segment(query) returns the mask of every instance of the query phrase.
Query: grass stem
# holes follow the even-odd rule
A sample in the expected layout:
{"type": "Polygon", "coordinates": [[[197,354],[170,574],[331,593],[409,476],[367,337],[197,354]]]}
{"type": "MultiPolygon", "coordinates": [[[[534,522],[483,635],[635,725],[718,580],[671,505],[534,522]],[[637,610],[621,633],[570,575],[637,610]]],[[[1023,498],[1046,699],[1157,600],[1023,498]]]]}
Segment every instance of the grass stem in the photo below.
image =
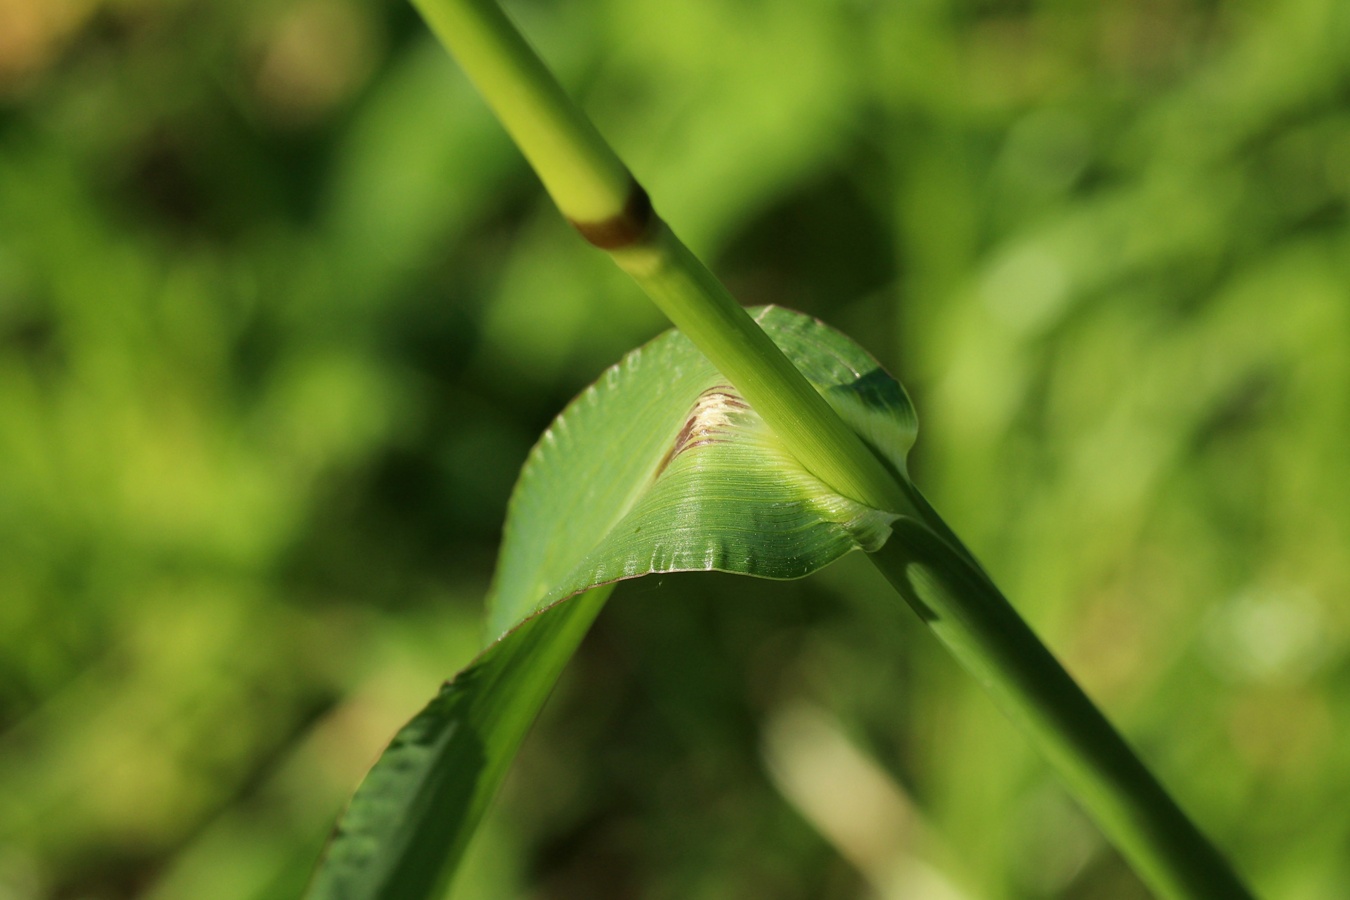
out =
{"type": "Polygon", "coordinates": [[[461,64],[541,177],[562,212],[590,242],[606,250],[749,401],[803,465],[842,495],[902,515],[891,538],[872,558],[884,574],[954,654],[1038,745],[1096,821],[1141,875],[1161,896],[1202,900],[1240,900],[1251,895],[1220,856],[994,586],[938,516],[901,474],[888,472],[698,259],[653,212],[648,196],[492,0],[412,0],[461,64]]]}
{"type": "MultiPolygon", "coordinates": [[[[901,519],[887,543],[870,556],[877,567],[957,659],[1053,765],[1072,792],[1139,875],[1161,897],[1191,900],[1241,900],[1252,896],[1223,857],[1191,821],[1094,704],[963,549],[949,543],[920,521],[901,519]]],[[[938,518],[928,507],[926,517],[938,518]]]]}
{"type": "Polygon", "coordinates": [[[413,0],[435,32],[461,64],[533,166],[561,211],[590,241],[608,252],[762,415],[797,459],[810,471],[841,494],[874,508],[903,512],[906,497],[880,463],[705,267],[654,214],[642,188],[492,0],[413,0]]]}

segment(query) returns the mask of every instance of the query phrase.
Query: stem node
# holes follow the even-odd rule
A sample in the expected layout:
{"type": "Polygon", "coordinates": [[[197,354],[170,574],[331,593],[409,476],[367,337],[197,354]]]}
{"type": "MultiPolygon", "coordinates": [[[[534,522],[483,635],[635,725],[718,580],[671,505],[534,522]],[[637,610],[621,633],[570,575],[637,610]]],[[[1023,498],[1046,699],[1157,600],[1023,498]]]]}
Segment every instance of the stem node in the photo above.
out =
{"type": "Polygon", "coordinates": [[[628,248],[647,242],[659,226],[660,220],[653,208],[648,193],[634,180],[627,200],[621,212],[604,220],[592,222],[568,219],[569,223],[590,243],[600,249],[611,252],[628,248]]]}

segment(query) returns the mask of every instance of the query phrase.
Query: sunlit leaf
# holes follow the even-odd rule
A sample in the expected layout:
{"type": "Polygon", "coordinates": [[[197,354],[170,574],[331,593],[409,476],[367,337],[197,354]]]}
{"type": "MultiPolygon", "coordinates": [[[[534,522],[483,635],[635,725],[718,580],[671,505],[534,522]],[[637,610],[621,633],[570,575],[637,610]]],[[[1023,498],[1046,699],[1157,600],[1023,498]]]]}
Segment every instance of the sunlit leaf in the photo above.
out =
{"type": "MultiPolygon", "coordinates": [[[[773,578],[803,577],[858,546],[868,550],[885,541],[889,517],[837,495],[798,465],[757,415],[683,336],[672,331],[629,354],[560,414],[531,453],[512,499],[496,585],[490,603],[490,633],[500,635],[528,614],[593,585],[655,572],[716,570],[773,578]]],[[[901,471],[915,432],[915,417],[903,390],[857,344],[813,319],[780,308],[757,310],[758,321],[798,367],[878,453],[901,471]]]]}
{"type": "MultiPolygon", "coordinates": [[[[669,332],[625,357],[558,416],[528,458],[512,500],[490,608],[490,635],[501,636],[402,730],[360,787],[310,891],[312,897],[423,897],[435,891],[457,862],[527,728],[609,592],[591,588],[654,572],[716,570],[773,578],[804,577],[853,549],[875,549],[886,541],[894,517],[838,495],[797,464],[759,417],[681,333],[669,332]]],[[[807,316],[768,306],[756,312],[756,320],[886,464],[901,472],[917,425],[902,388],[852,341],[807,316]]]]}

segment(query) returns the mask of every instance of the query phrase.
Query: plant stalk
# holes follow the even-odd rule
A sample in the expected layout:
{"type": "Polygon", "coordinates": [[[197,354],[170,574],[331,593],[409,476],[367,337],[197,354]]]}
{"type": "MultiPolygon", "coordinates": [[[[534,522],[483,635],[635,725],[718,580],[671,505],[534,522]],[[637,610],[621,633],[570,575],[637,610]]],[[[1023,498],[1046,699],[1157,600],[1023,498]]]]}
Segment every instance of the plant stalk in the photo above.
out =
{"type": "Polygon", "coordinates": [[[659,219],[643,240],[611,252],[612,257],[749,402],[805,468],[837,492],[870,507],[898,513],[909,511],[908,498],[889,472],[705,266],[659,219]]]}
{"type": "MultiPolygon", "coordinates": [[[[1196,827],[1108,721],[959,543],[953,543],[922,522],[902,517],[886,544],[869,558],[950,651],[1052,764],[1075,796],[1144,881],[1159,897],[1213,900],[1241,900],[1252,896],[1220,853],[1196,827]]],[[[915,489],[915,500],[930,523],[942,521],[915,489]]]]}
{"type": "Polygon", "coordinates": [[[565,217],[593,244],[607,251],[749,402],[808,470],[841,494],[873,507],[901,514],[891,539],[871,558],[927,624],[1041,749],[1088,811],[1144,879],[1160,896],[1188,900],[1240,900],[1252,895],[1000,593],[946,525],[903,476],[884,467],[698,259],[654,213],[646,194],[585,115],[577,108],[493,0],[411,0],[477,86],[535,170],[565,217]]]}
{"type": "Polygon", "coordinates": [[[523,152],[564,216],[592,243],[609,252],[681,331],[687,335],[755,408],[806,469],[841,494],[869,506],[897,513],[905,511],[905,496],[883,466],[730,295],[722,284],[654,213],[643,190],[587,118],[564,91],[493,0],[411,0],[458,61],[523,152]]]}

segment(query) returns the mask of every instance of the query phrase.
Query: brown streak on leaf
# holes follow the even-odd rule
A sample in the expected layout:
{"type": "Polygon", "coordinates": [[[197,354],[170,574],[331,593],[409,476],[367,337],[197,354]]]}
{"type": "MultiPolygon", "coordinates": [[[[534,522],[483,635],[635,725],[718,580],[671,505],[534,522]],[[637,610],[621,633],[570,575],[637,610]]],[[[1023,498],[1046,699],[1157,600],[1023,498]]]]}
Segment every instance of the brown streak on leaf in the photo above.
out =
{"type": "Polygon", "coordinates": [[[729,414],[734,411],[746,411],[751,407],[728,385],[717,385],[702,392],[694,403],[687,419],[671,446],[656,469],[653,480],[660,477],[680,454],[693,448],[726,442],[727,428],[732,425],[729,414]]]}

